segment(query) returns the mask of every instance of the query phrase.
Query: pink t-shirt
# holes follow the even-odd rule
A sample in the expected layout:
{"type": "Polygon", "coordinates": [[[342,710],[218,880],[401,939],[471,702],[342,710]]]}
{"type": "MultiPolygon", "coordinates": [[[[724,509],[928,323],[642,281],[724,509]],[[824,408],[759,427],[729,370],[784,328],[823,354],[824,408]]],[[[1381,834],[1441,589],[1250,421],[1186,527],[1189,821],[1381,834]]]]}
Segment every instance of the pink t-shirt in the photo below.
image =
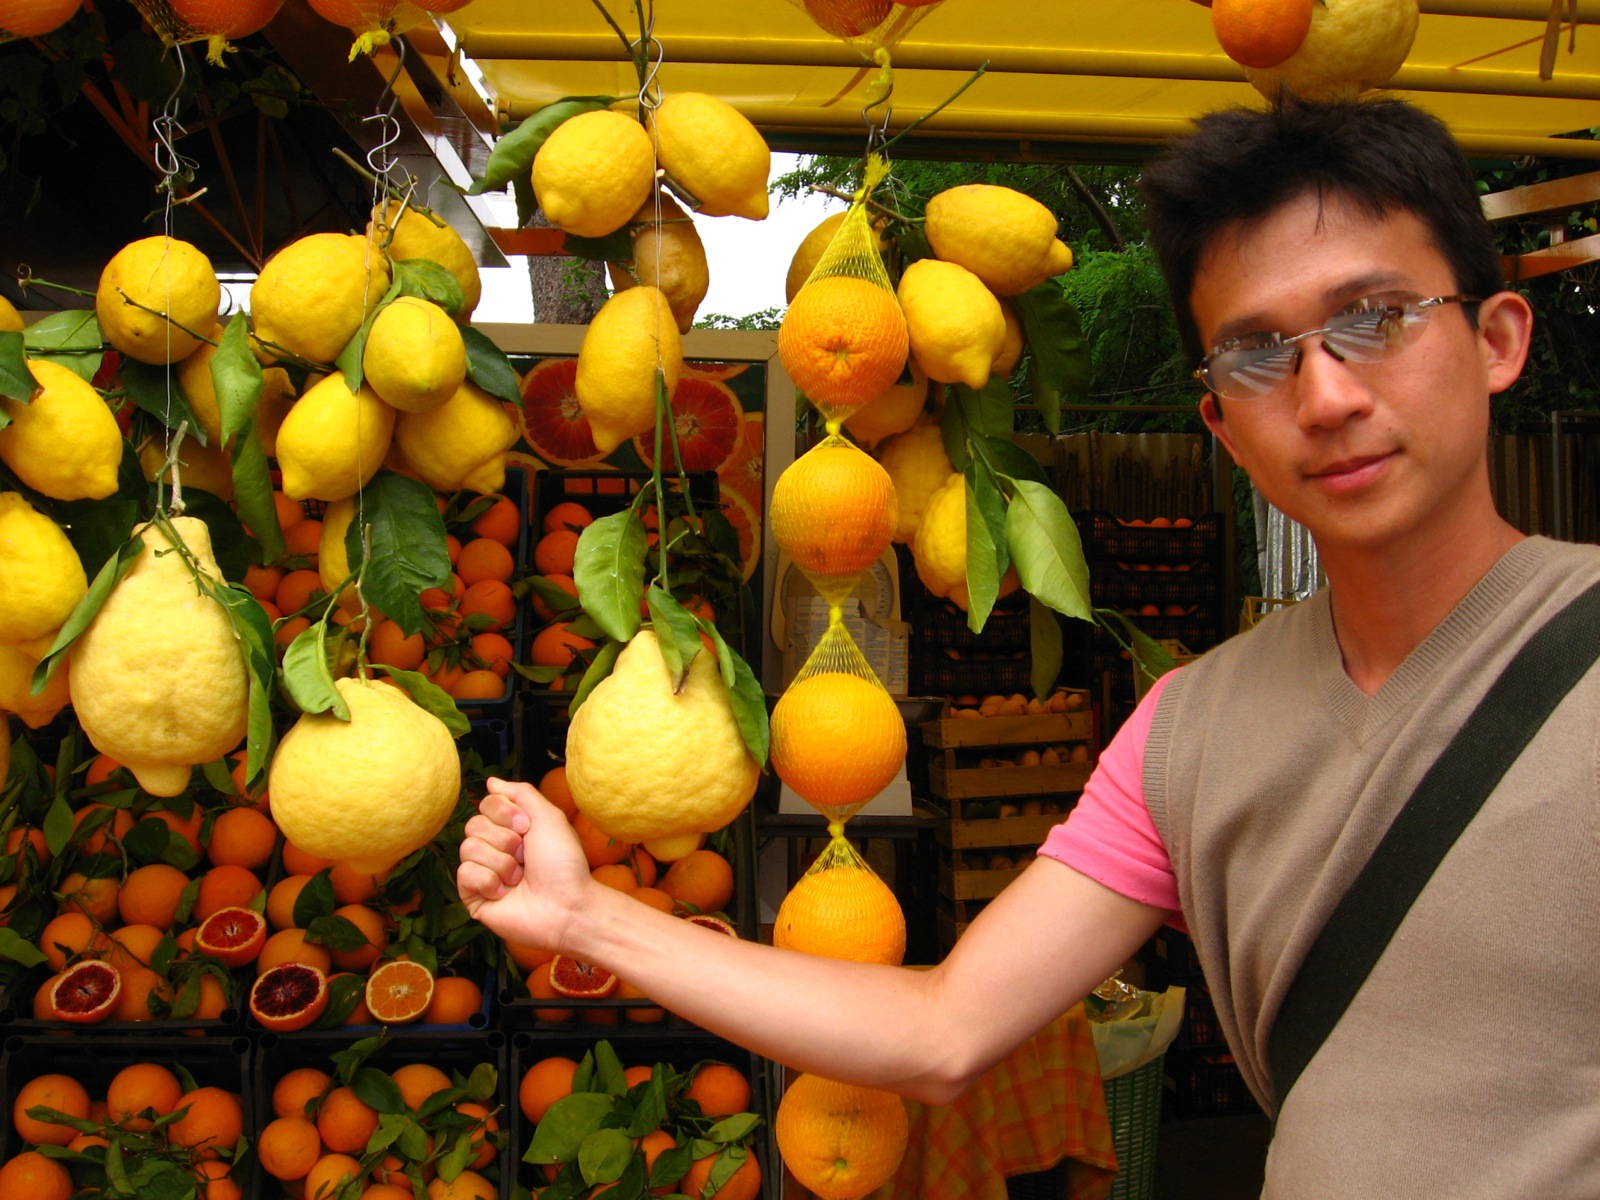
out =
{"type": "MultiPolygon", "coordinates": [[[[1177,912],[1180,908],[1177,883],[1167,850],[1148,811],[1142,791],[1142,763],[1155,708],[1170,674],[1159,678],[1101,755],[1098,764],[1067,820],[1054,827],[1037,853],[1056,859],[1118,893],[1147,904],[1177,912]]],[[[1182,927],[1180,917],[1171,923],[1182,927]]]]}

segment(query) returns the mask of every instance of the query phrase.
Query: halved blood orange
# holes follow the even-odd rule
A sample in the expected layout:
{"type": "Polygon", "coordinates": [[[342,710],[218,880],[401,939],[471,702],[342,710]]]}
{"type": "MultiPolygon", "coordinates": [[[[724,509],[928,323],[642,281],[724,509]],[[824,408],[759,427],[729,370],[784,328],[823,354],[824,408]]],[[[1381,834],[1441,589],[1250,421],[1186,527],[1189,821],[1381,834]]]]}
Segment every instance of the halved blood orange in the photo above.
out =
{"type": "Polygon", "coordinates": [[[722,514],[733,527],[738,536],[739,546],[739,560],[744,583],[748,583],[752,579],[759,564],[761,522],[759,513],[738,491],[727,491],[721,496],[727,502],[722,514]]]}
{"type": "Polygon", "coordinates": [[[578,362],[574,359],[546,359],[539,362],[524,377],[521,390],[524,401],[522,419],[524,437],[533,451],[554,466],[590,466],[605,457],[595,446],[589,422],[577,402],[575,385],[578,362]]]}
{"type": "Polygon", "coordinates": [[[724,919],[708,914],[696,914],[686,914],[683,919],[693,923],[735,938],[739,936],[734,926],[724,919]]]}
{"type": "Polygon", "coordinates": [[[717,469],[719,484],[723,492],[730,490],[736,491],[759,513],[764,500],[764,458],[765,442],[764,413],[746,413],[740,441],[728,458],[717,469]]]}
{"type": "Polygon", "coordinates": [[[596,999],[610,995],[617,987],[617,977],[608,971],[565,955],[557,955],[550,964],[550,977],[552,986],[559,994],[573,998],[596,999]]]}
{"type": "Polygon", "coordinates": [[[257,977],[251,989],[248,1002],[250,1014],[265,1028],[277,1032],[291,1032],[306,1028],[320,1017],[327,1007],[329,992],[326,975],[317,967],[302,963],[286,963],[267,970],[257,977]]]}
{"type": "MultiPolygon", "coordinates": [[[[744,412],[736,396],[724,383],[686,377],[680,380],[672,396],[673,421],[684,471],[716,470],[735,452],[744,434],[744,412]]],[[[636,452],[646,467],[652,467],[654,460],[654,430],[634,436],[633,442],[636,452]]],[[[668,470],[680,469],[672,452],[670,432],[663,430],[663,466],[668,470]]]]}
{"type": "Polygon", "coordinates": [[[365,994],[366,1004],[374,1019],[385,1024],[403,1024],[418,1020],[426,1013],[434,992],[434,977],[424,966],[410,960],[396,959],[379,966],[368,979],[365,994]]]}
{"type": "Polygon", "coordinates": [[[255,961],[263,948],[267,935],[267,921],[261,914],[249,908],[235,906],[220,909],[202,922],[198,929],[195,940],[195,948],[200,952],[215,958],[225,966],[236,967],[255,961]]]}
{"type": "Polygon", "coordinates": [[[121,974],[114,968],[102,960],[87,959],[68,967],[49,984],[48,1009],[53,1018],[73,1023],[90,1023],[105,1020],[114,1012],[122,984],[121,974]]]}

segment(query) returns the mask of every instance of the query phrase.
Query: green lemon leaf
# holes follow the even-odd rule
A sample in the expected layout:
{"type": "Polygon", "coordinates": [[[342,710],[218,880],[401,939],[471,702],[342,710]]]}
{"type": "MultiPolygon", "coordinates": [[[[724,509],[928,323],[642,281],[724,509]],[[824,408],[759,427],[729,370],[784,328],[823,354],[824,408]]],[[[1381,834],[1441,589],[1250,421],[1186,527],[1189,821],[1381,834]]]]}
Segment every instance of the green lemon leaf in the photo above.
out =
{"type": "Polygon", "coordinates": [[[86,593],[63,624],[43,658],[37,664],[31,680],[31,695],[39,695],[50,677],[59,666],[71,646],[93,620],[115,587],[127,573],[144,547],[142,536],[132,538],[121,546],[115,555],[106,561],[91,583],[86,593]]]}
{"type": "Polygon", "coordinates": [[[964,471],[971,460],[971,453],[968,443],[968,431],[962,407],[959,403],[947,402],[940,411],[940,429],[945,451],[954,470],[964,471]]]}
{"type": "Polygon", "coordinates": [[[197,488],[184,487],[185,515],[197,518],[205,524],[210,532],[214,556],[224,579],[241,579],[250,562],[246,536],[237,514],[229,504],[213,493],[197,488]]]}
{"type": "Polygon", "coordinates": [[[1137,627],[1126,615],[1109,608],[1095,608],[1094,617],[1130,653],[1136,668],[1144,673],[1152,682],[1175,667],[1175,661],[1161,645],[1137,627]],[[1119,623],[1127,638],[1125,642],[1111,625],[1112,620],[1119,623]]]}
{"type": "Polygon", "coordinates": [[[1009,437],[1015,427],[1015,399],[1008,381],[992,376],[982,389],[975,390],[963,384],[951,384],[951,395],[958,406],[968,434],[974,436],[1009,437]]]}
{"type": "Polygon", "coordinates": [[[692,1148],[689,1144],[684,1143],[663,1151],[657,1158],[651,1170],[649,1185],[652,1190],[675,1184],[685,1176],[694,1161],[692,1148]]]}
{"type": "Polygon", "coordinates": [[[636,510],[630,508],[598,518],[581,531],[575,556],[574,576],[582,608],[604,633],[620,642],[630,641],[641,625],[640,603],[644,596],[645,561],[647,532],[636,510]]]}
{"type": "Polygon", "coordinates": [[[24,343],[30,357],[48,359],[68,368],[87,381],[92,381],[102,365],[104,340],[93,309],[77,309],[53,313],[30,324],[23,332],[24,343]]]}
{"type": "Polygon", "coordinates": [[[632,258],[634,252],[632,239],[627,227],[623,227],[603,237],[591,238],[568,234],[563,238],[563,248],[574,257],[594,261],[626,261],[632,258]]]}
{"type": "Polygon", "coordinates": [[[538,210],[537,198],[531,183],[531,175],[525,174],[512,179],[511,184],[517,212],[517,228],[526,227],[533,219],[538,210]]]}
{"type": "Polygon", "coordinates": [[[1083,332],[1078,310],[1066,297],[1058,283],[1048,280],[1025,292],[1010,299],[1022,325],[1030,355],[1029,378],[1033,400],[1050,432],[1061,432],[1061,404],[1081,402],[1088,394],[1093,376],[1090,348],[1083,332]]]}
{"type": "Polygon", "coordinates": [[[703,649],[697,619],[685,610],[675,598],[657,584],[652,583],[646,594],[653,627],[672,681],[675,694],[683,690],[694,656],[703,649]]]}
{"type": "Polygon", "coordinates": [[[0,958],[18,963],[24,967],[32,967],[46,961],[46,956],[40,949],[11,929],[0,927],[0,958]]]}
{"type": "Polygon", "coordinates": [[[1031,595],[1029,599],[1030,611],[1031,682],[1035,696],[1042,701],[1047,698],[1061,670],[1064,655],[1062,633],[1056,613],[1031,595]]]}
{"type": "Polygon", "coordinates": [[[348,722],[351,718],[348,706],[335,687],[328,663],[324,642],[327,626],[325,620],[314,623],[296,637],[284,654],[282,668],[283,681],[296,705],[307,715],[331,712],[339,720],[348,722]]]}
{"type": "Polygon", "coordinates": [[[459,281],[443,266],[428,259],[407,259],[393,262],[394,279],[399,287],[399,294],[422,299],[437,305],[453,318],[460,312],[465,300],[459,281]]]}
{"type": "Polygon", "coordinates": [[[441,720],[454,738],[459,738],[470,731],[470,722],[456,705],[454,699],[441,688],[422,674],[378,665],[376,668],[395,680],[418,706],[441,720]]]}
{"type": "Polygon", "coordinates": [[[997,471],[1006,476],[1022,479],[1029,479],[1048,486],[1050,482],[1049,476],[1042,464],[1031,454],[1008,438],[990,437],[984,441],[985,452],[997,471]]]}
{"type": "Polygon", "coordinates": [[[614,1182],[620,1178],[624,1170],[634,1157],[632,1141],[621,1129],[605,1128],[596,1131],[584,1139],[579,1149],[578,1159],[580,1170],[586,1183],[593,1184],[614,1182]]]}
{"type": "Polygon", "coordinates": [[[354,974],[344,974],[328,980],[328,1006],[311,1028],[318,1030],[341,1028],[364,999],[365,977],[354,974]]]}
{"type": "Polygon", "coordinates": [[[233,441],[230,448],[236,509],[242,522],[250,528],[260,546],[263,561],[269,563],[279,562],[287,555],[287,549],[274,502],[270,467],[261,443],[258,426],[252,421],[233,441]]]}
{"type": "Polygon", "coordinates": [[[762,1118],[758,1114],[746,1112],[732,1115],[716,1122],[706,1133],[707,1139],[717,1143],[728,1144],[741,1142],[757,1129],[762,1122],[762,1118]]]}
{"type": "Polygon", "coordinates": [[[400,276],[397,272],[384,295],[368,314],[357,332],[336,357],[335,366],[343,373],[351,392],[358,392],[364,380],[363,363],[364,349],[373,323],[381,312],[401,294],[402,284],[400,276]]]}
{"type": "Polygon", "coordinates": [[[594,1052],[595,1088],[615,1097],[624,1097],[628,1091],[625,1079],[625,1069],[610,1042],[603,1039],[595,1043],[594,1052]]]}
{"type": "Polygon", "coordinates": [[[538,1124],[522,1161],[530,1163],[563,1163],[576,1159],[585,1139],[600,1128],[602,1121],[617,1109],[618,1099],[600,1092],[575,1092],[555,1101],[538,1124]]]}
{"type": "Polygon", "coordinates": [[[1060,497],[1048,487],[1028,480],[1013,480],[1015,491],[1007,512],[1006,539],[1024,590],[1064,615],[1085,620],[1092,620],[1088,571],[1079,534],[1060,497]]]}
{"type": "Polygon", "coordinates": [[[97,500],[81,500],[59,503],[53,516],[63,525],[87,572],[93,575],[127,542],[144,509],[150,488],[143,475],[132,441],[124,438],[121,460],[118,469],[118,490],[111,495],[97,500]]]}
{"type": "MultiPolygon", "coordinates": [[[[425,624],[419,595],[427,588],[444,586],[449,581],[450,569],[446,529],[431,489],[419,480],[381,469],[363,492],[358,515],[371,526],[371,556],[362,576],[362,590],[369,602],[397,624],[407,636],[420,632],[425,624]]],[[[351,571],[362,571],[363,541],[359,520],[352,520],[346,534],[346,551],[351,571]]]]}
{"type": "Polygon", "coordinates": [[[363,1102],[380,1113],[403,1113],[406,1109],[400,1090],[388,1072],[372,1067],[362,1067],[356,1071],[349,1086],[363,1102]]]}
{"type": "Polygon", "coordinates": [[[362,949],[371,945],[363,931],[347,918],[333,914],[316,918],[305,928],[307,940],[327,947],[331,951],[348,952],[362,949]]]}
{"type": "Polygon", "coordinates": [[[615,101],[614,97],[594,96],[590,97],[567,97],[546,106],[497,139],[492,149],[482,177],[475,180],[467,191],[468,196],[502,190],[508,183],[528,181],[534,158],[550,134],[563,122],[582,113],[608,108],[615,101]]]}
{"type": "Polygon", "coordinates": [[[252,421],[263,388],[263,372],[260,364],[251,351],[248,318],[241,310],[230,318],[216,352],[210,360],[210,370],[219,408],[221,437],[224,445],[252,421]]]}
{"type": "Polygon", "coordinates": [[[599,649],[594,658],[586,670],[568,706],[569,716],[574,715],[596,686],[611,674],[617,658],[624,647],[623,643],[608,639],[599,649]]]}
{"type": "Polygon", "coordinates": [[[527,581],[532,591],[538,595],[550,609],[559,616],[579,609],[578,599],[562,588],[550,582],[544,576],[532,576],[527,581]]]}
{"type": "MultiPolygon", "coordinates": [[[[24,335],[18,331],[0,331],[0,396],[28,404],[39,385],[28,368],[24,349],[24,335]]],[[[0,429],[11,419],[4,412],[0,412],[0,429]]]]}
{"type": "Polygon", "coordinates": [[[719,661],[725,656],[732,662],[735,678],[728,697],[748,751],[760,766],[765,767],[769,749],[770,731],[764,694],[760,684],[747,662],[723,641],[718,640],[719,661]]]}
{"type": "Polygon", "coordinates": [[[176,373],[163,368],[125,358],[119,370],[119,376],[129,400],[138,408],[150,414],[166,428],[176,430],[181,422],[187,422],[187,434],[203,444],[207,442],[206,434],[194,417],[187,400],[177,382],[176,373]]]}
{"type": "Polygon", "coordinates": [[[974,459],[964,472],[967,539],[966,562],[966,579],[969,599],[968,626],[975,632],[981,632],[998,596],[1000,583],[1009,565],[1005,536],[1005,505],[992,473],[984,462],[974,459]]]}
{"type": "Polygon", "coordinates": [[[517,374],[508,357],[486,334],[472,326],[464,325],[461,330],[467,353],[467,378],[494,398],[516,405],[520,411],[524,404],[517,374]]]}
{"type": "Polygon", "coordinates": [[[71,841],[75,828],[74,816],[65,795],[58,793],[53,798],[42,826],[45,834],[47,845],[53,858],[58,855],[71,841]]]}
{"type": "Polygon", "coordinates": [[[307,929],[317,920],[331,915],[338,905],[331,881],[331,868],[325,868],[315,874],[299,891],[293,909],[293,919],[296,928],[307,929]]]}

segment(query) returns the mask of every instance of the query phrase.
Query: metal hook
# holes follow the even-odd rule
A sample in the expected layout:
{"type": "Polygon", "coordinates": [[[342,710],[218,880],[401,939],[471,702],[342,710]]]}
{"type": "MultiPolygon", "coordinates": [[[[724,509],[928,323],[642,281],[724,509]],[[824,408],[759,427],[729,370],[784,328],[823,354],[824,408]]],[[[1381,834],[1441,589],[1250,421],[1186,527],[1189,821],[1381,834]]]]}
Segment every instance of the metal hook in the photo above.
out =
{"type": "Polygon", "coordinates": [[[174,47],[179,69],[178,82],[164,104],[161,114],[153,119],[152,126],[156,144],[152,151],[152,157],[163,178],[158,188],[170,192],[174,190],[175,181],[191,179],[198,168],[198,161],[181,155],[176,148],[176,138],[188,134],[177,118],[181,108],[180,98],[186,81],[187,65],[181,46],[174,47]]]}
{"type": "MultiPolygon", "coordinates": [[[[661,103],[659,90],[656,86],[656,78],[665,58],[664,44],[650,32],[647,38],[647,48],[649,68],[638,93],[639,104],[642,109],[653,110],[661,103]]],[[[633,46],[638,47],[641,43],[635,42],[633,46]]],[[[653,12],[651,20],[653,27],[653,12]]]]}
{"type": "Polygon", "coordinates": [[[893,105],[888,103],[888,95],[883,100],[863,107],[860,111],[860,116],[867,130],[867,148],[868,153],[885,143],[887,133],[892,117],[893,105]],[[883,112],[882,119],[877,121],[869,114],[881,104],[883,112]]]}
{"type": "Polygon", "coordinates": [[[399,105],[399,98],[394,87],[405,65],[406,45],[404,38],[391,42],[396,54],[396,68],[387,80],[377,99],[374,113],[362,119],[363,124],[377,123],[380,128],[382,140],[367,153],[366,160],[374,174],[386,179],[394,169],[396,160],[386,154],[389,148],[401,140],[404,131],[394,114],[399,105]]]}

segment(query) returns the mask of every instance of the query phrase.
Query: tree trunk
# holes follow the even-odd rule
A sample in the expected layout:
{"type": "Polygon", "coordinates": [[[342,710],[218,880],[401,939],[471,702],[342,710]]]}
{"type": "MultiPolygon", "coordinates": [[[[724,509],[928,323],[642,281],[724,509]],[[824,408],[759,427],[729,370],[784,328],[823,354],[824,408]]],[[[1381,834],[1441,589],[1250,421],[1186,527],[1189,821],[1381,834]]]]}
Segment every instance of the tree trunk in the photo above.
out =
{"type": "MultiPolygon", "coordinates": [[[[603,263],[567,256],[540,256],[527,259],[535,322],[550,324],[586,324],[593,318],[607,298],[606,272],[603,263]]],[[[549,222],[540,209],[529,224],[536,227],[549,227],[549,222]]]]}

